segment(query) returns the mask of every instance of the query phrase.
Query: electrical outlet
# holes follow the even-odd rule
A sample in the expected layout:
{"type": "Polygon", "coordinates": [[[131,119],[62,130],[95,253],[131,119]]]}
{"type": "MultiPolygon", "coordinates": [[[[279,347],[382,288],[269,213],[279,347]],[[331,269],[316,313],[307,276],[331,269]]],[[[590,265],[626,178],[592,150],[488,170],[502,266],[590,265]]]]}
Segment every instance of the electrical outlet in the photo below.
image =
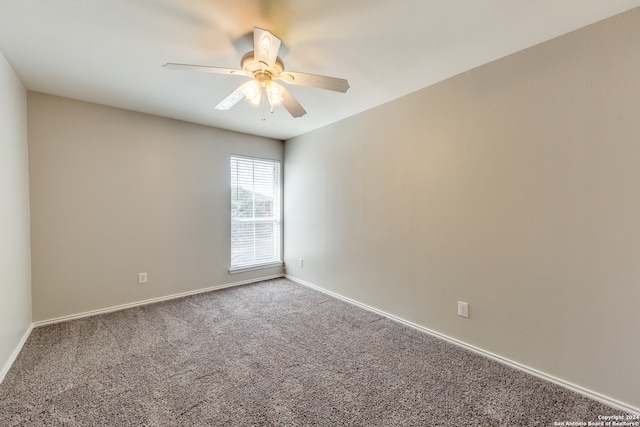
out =
{"type": "Polygon", "coordinates": [[[146,272],[141,272],[143,273],[139,273],[139,277],[138,282],[139,284],[143,284],[147,283],[148,279],[147,274],[146,272]]]}
{"type": "Polygon", "coordinates": [[[304,262],[303,258],[300,258],[299,261],[299,267],[302,268],[304,267],[304,262]]]}
{"type": "Polygon", "coordinates": [[[469,316],[469,304],[465,302],[459,301],[458,302],[458,314],[459,316],[468,318],[469,316]]]}

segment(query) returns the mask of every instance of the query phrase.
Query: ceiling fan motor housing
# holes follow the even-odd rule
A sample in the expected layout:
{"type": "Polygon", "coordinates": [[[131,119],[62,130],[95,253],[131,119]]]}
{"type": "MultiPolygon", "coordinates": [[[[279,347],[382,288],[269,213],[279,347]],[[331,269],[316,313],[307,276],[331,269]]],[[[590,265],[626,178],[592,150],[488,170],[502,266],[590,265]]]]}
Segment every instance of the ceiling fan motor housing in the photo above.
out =
{"type": "Polygon", "coordinates": [[[284,66],[280,57],[277,57],[274,64],[271,68],[264,62],[255,60],[254,51],[250,51],[244,55],[241,60],[241,67],[248,75],[253,75],[256,80],[262,83],[269,81],[274,77],[279,76],[284,70],[284,66]]]}

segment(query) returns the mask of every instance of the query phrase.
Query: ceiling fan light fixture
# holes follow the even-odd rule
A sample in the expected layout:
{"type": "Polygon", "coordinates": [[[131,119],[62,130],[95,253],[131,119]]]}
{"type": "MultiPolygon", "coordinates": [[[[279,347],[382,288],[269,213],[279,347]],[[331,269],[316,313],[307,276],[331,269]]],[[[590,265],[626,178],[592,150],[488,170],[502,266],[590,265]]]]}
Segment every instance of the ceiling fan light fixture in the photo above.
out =
{"type": "Polygon", "coordinates": [[[260,106],[261,99],[262,95],[262,85],[256,80],[251,80],[243,85],[242,92],[245,96],[245,98],[251,105],[256,107],[260,106]]]}
{"type": "Polygon", "coordinates": [[[277,106],[282,104],[284,99],[284,88],[277,83],[270,81],[266,83],[266,91],[269,102],[271,106],[271,110],[273,113],[273,107],[277,106]]]}

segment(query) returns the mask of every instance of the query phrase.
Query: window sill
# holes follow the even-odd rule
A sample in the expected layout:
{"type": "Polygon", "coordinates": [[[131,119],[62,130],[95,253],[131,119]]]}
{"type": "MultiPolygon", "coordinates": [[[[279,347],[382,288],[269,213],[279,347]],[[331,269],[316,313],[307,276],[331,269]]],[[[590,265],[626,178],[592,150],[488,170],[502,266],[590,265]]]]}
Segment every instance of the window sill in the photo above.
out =
{"type": "Polygon", "coordinates": [[[239,267],[235,267],[229,268],[229,274],[235,274],[244,272],[257,270],[276,267],[282,267],[283,262],[279,261],[280,262],[274,262],[262,264],[258,264],[247,266],[239,267]]]}

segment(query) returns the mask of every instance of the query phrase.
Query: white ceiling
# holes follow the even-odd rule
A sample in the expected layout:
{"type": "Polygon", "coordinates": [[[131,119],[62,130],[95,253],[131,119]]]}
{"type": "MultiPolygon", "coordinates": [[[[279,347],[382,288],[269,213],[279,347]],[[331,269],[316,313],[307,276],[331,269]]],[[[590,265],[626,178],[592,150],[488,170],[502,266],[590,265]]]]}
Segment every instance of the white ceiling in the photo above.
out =
{"type": "Polygon", "coordinates": [[[371,108],[483,64],[640,5],[639,0],[238,0],[0,0],[0,49],[22,80],[27,89],[252,134],[281,139],[293,137],[371,108]],[[285,47],[280,54],[287,70],[346,78],[351,87],[346,94],[290,85],[290,91],[309,113],[295,120],[281,107],[261,121],[262,111],[242,101],[229,111],[218,111],[212,107],[244,81],[246,77],[166,70],[160,65],[171,62],[238,68],[241,56],[252,49],[250,34],[254,25],[267,29],[282,39],[285,47]]]}

